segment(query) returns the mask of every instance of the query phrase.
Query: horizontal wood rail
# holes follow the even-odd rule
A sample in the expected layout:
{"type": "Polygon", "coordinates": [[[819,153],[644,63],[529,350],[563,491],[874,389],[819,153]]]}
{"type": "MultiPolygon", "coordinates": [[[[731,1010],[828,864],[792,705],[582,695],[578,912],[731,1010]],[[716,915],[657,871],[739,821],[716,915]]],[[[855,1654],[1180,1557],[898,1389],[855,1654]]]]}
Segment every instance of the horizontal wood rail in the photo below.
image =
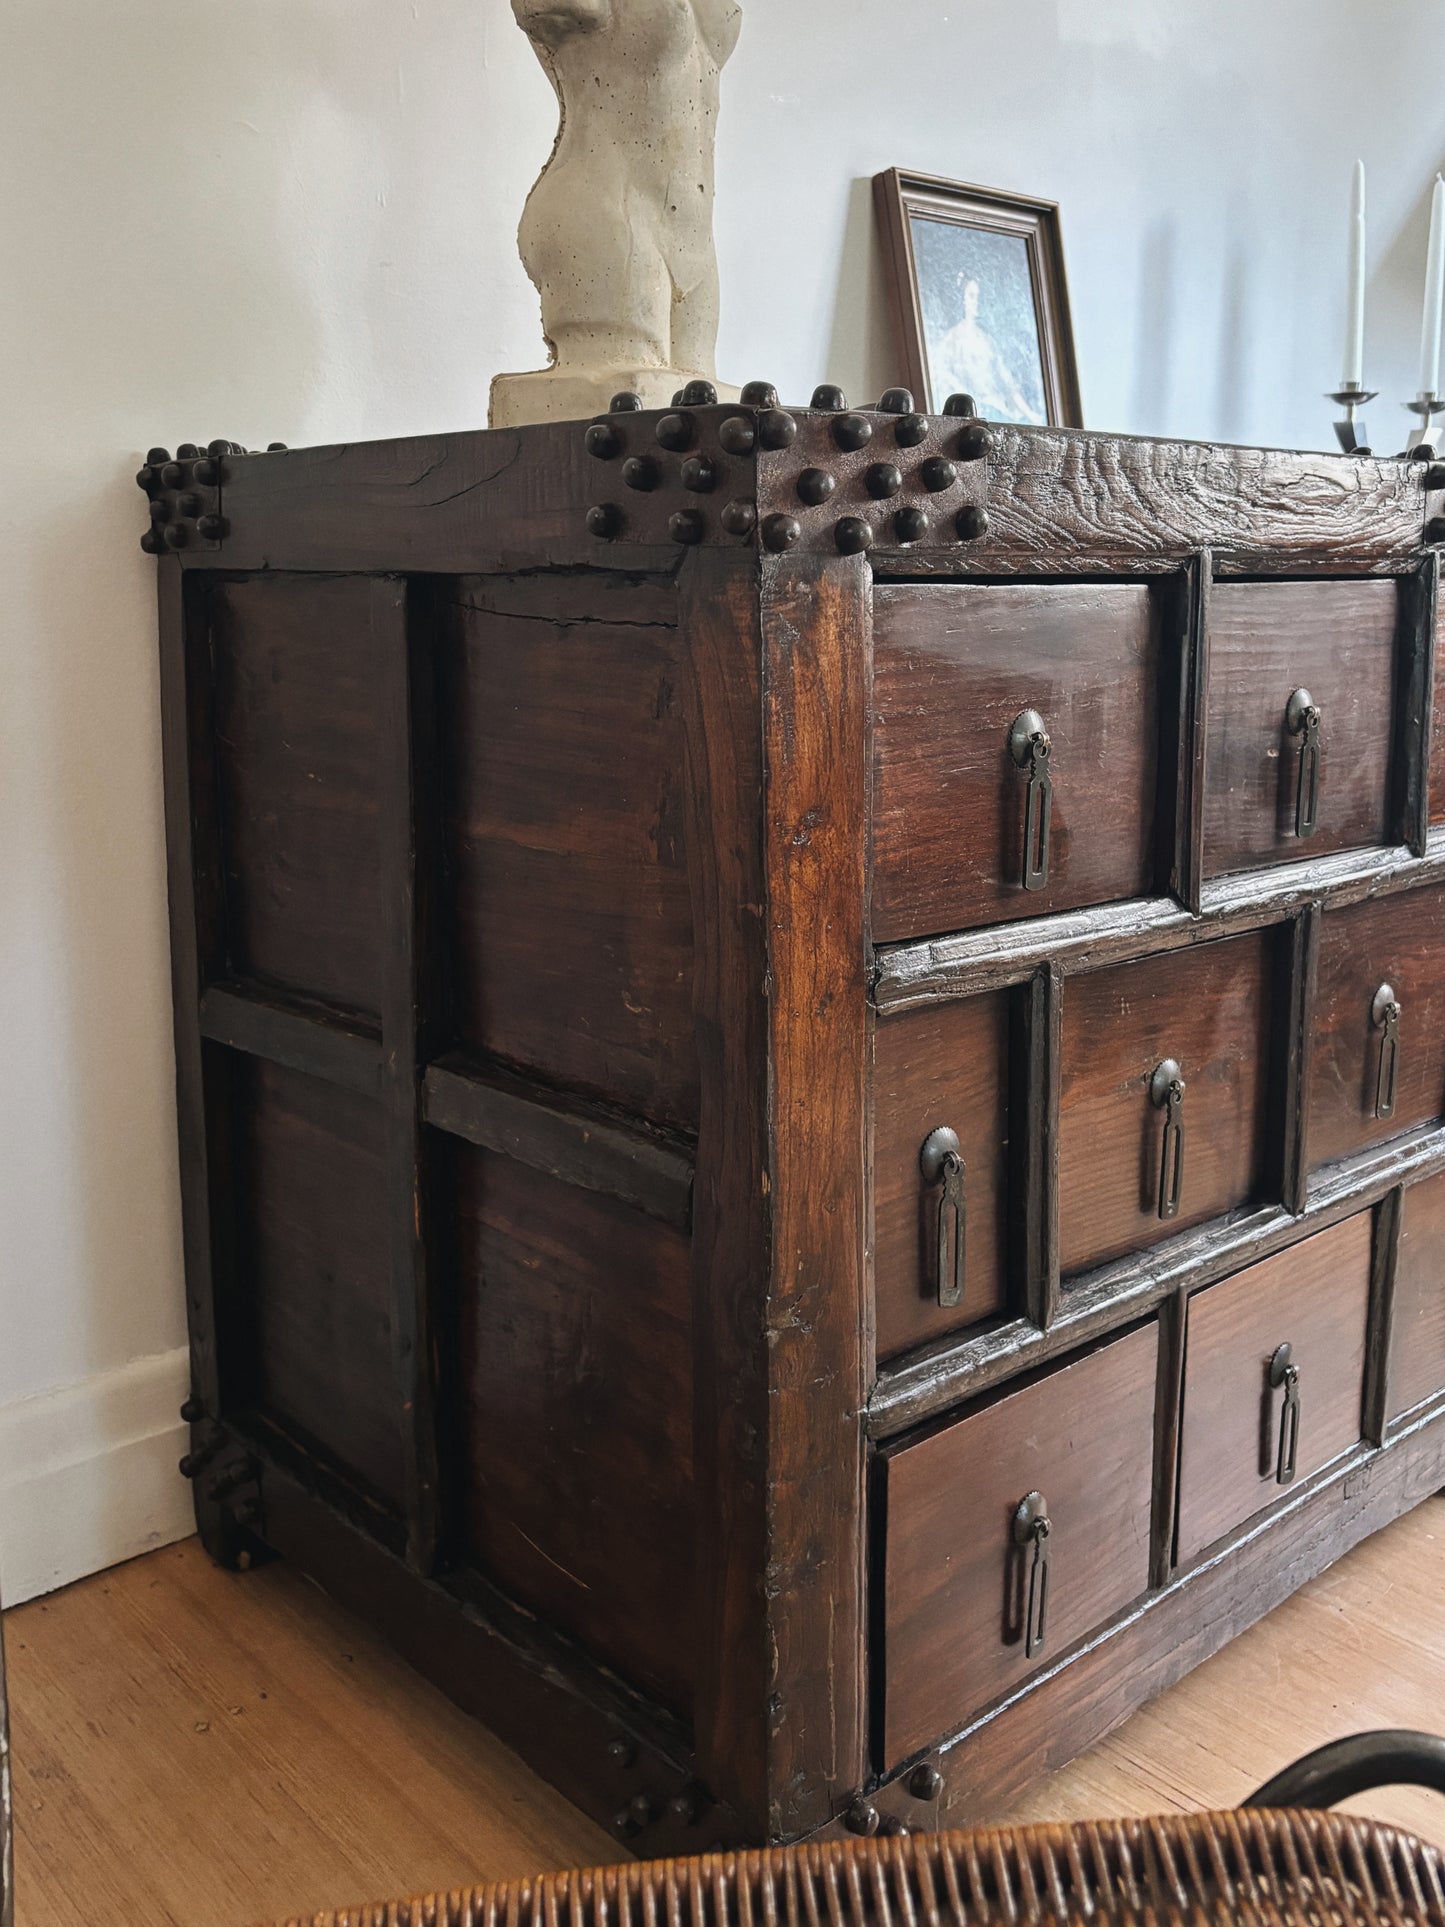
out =
{"type": "Polygon", "coordinates": [[[379,1028],[368,1028],[363,1020],[346,1018],[317,1006],[248,987],[213,985],[203,993],[200,1005],[200,1030],[205,1039],[368,1096],[381,1095],[382,1052],[379,1028]]]}

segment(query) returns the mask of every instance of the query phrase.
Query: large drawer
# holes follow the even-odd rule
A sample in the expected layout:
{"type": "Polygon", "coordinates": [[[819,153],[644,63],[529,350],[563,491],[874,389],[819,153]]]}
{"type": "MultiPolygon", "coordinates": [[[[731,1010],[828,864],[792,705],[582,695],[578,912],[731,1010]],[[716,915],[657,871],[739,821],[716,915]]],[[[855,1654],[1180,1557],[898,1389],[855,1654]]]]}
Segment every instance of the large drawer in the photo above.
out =
{"type": "Polygon", "coordinates": [[[1264,930],[1070,978],[1064,990],[1058,1181],[1061,1270],[1066,1276],[1146,1246],[1259,1197],[1276,1184],[1279,1144],[1270,1127],[1273,1084],[1274,1009],[1280,994],[1282,932],[1264,930]],[[1170,1131],[1172,1064],[1185,1087],[1176,1107],[1177,1137],[1170,1131]]]}
{"type": "Polygon", "coordinates": [[[1204,872],[1207,877],[1347,848],[1383,845],[1392,839],[1391,777],[1399,592],[1393,578],[1346,581],[1215,584],[1211,596],[1204,819],[1204,872]],[[1313,808],[1300,814],[1302,770],[1313,808]],[[1318,761],[1310,768],[1308,741],[1317,742],[1318,761]],[[1310,707],[1318,712],[1317,724],[1307,727],[1310,707]]]}
{"type": "Polygon", "coordinates": [[[1368,1210],[1193,1296],[1188,1305],[1183,1413],[1181,1425],[1177,1554],[1180,1564],[1189,1561],[1359,1441],[1361,1433],[1374,1214],[1368,1210]]]}
{"type": "Polygon", "coordinates": [[[881,1467],[886,1513],[884,1596],[884,1753],[890,1766],[957,1727],[1013,1686],[1128,1606],[1148,1587],[1158,1338],[1152,1322],[990,1402],[942,1430],[886,1454],[881,1467]],[[1039,1515],[1047,1516],[1047,1584],[1035,1567],[1039,1515]],[[1029,1644],[1030,1592],[1036,1624],[1043,1603],[1043,1638],[1029,1644]]]}
{"type": "Polygon", "coordinates": [[[872,936],[880,941],[932,934],[1153,892],[1162,871],[1157,849],[1160,652],[1157,607],[1149,587],[1129,584],[879,586],[874,597],[874,750],[872,936]],[[1025,747],[1031,731],[1014,727],[1032,710],[1048,738],[1048,812],[1025,747]],[[1034,859],[1026,888],[1025,850],[1032,792],[1036,801],[1034,859]],[[1040,872],[1047,813],[1047,875],[1040,872]]]}

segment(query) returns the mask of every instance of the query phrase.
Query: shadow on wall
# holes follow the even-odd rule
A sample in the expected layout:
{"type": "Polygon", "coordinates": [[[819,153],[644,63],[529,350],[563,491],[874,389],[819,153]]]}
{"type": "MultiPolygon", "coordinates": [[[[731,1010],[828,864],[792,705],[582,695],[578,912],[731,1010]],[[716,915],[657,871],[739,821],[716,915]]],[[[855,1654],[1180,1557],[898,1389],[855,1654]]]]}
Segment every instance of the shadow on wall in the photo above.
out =
{"type": "MultiPolygon", "coordinates": [[[[888,387],[904,382],[902,353],[895,339],[886,279],[888,271],[876,220],[871,179],[859,178],[851,183],[843,242],[838,289],[825,366],[817,371],[816,382],[831,381],[841,386],[856,402],[875,401],[888,387]]],[[[805,402],[806,394],[794,398],[805,402]]]]}
{"type": "MultiPolygon", "coordinates": [[[[1407,371],[1408,388],[1392,393],[1386,388],[1368,410],[1368,421],[1379,452],[1400,451],[1418,422],[1403,406],[1417,391],[1419,336],[1434,180],[1434,172],[1423,177],[1417,198],[1383,254],[1376,259],[1367,290],[1366,345],[1366,374],[1370,387],[1381,388],[1380,369],[1392,362],[1407,371]],[[1383,317],[1397,318],[1404,338],[1383,342],[1374,331],[1383,317]]],[[[1444,158],[1438,170],[1445,173],[1444,158]]]]}

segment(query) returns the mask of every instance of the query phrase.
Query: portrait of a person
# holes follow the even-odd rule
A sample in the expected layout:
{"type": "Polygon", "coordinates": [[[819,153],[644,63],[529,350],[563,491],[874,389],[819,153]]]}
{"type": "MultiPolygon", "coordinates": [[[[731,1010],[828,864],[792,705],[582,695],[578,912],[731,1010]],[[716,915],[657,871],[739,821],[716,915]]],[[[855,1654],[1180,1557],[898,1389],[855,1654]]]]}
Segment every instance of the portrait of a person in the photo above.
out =
{"type": "Polygon", "coordinates": [[[1047,420],[1042,358],[1027,248],[1023,238],[930,219],[914,218],[913,229],[933,405],[939,408],[951,393],[971,394],[982,417],[1000,422],[1044,424],[1047,420]]]}

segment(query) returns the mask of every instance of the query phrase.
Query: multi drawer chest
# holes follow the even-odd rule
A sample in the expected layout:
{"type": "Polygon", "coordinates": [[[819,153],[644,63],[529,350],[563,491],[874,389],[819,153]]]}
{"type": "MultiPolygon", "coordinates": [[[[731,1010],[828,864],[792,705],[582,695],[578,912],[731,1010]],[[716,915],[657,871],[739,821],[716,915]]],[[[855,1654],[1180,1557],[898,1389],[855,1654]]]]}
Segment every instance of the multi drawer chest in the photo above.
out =
{"type": "Polygon", "coordinates": [[[920,415],[902,392],[860,411],[829,389],[796,410],[757,385],[731,406],[698,388],[661,416],[621,404],[596,422],[250,456],[229,443],[154,452],[141,474],[158,561],[181,1158],[194,1383],[188,1460],[205,1543],[232,1564],[278,1551],[312,1572],[640,1854],[975,1818],[1084,1746],[1371,1531],[1445,1484],[1445,703],[1434,699],[1443,474],[1432,465],[1152,442],[920,415]]]}

